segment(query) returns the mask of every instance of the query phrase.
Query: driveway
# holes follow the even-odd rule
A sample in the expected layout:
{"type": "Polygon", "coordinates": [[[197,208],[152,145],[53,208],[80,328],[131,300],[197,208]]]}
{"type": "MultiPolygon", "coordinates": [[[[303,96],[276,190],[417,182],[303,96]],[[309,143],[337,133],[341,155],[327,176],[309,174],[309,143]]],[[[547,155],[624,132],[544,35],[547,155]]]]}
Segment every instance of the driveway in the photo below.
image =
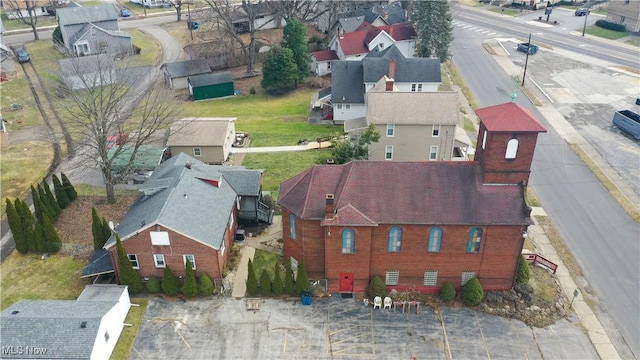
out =
{"type": "Polygon", "coordinates": [[[345,358],[376,359],[472,359],[476,358],[561,359],[597,359],[598,356],[588,338],[570,320],[562,320],[544,329],[530,328],[520,321],[498,317],[468,308],[444,308],[441,315],[436,314],[431,307],[420,306],[420,313],[374,309],[354,299],[344,299],[335,295],[327,298],[314,299],[311,306],[303,306],[297,297],[289,300],[261,299],[260,310],[246,310],[245,299],[217,297],[187,301],[168,301],[160,297],[153,297],[149,302],[131,353],[131,359],[175,358],[192,359],[339,359],[345,358]]]}

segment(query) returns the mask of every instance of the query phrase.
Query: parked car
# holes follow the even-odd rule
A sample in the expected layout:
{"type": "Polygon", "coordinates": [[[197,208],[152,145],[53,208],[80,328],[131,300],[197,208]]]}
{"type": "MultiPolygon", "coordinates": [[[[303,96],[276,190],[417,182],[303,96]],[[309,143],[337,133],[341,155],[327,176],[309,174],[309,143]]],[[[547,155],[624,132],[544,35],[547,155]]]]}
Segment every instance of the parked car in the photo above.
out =
{"type": "Polygon", "coordinates": [[[517,49],[518,51],[526,53],[528,52],[529,55],[533,55],[537,53],[538,49],[538,46],[528,43],[520,43],[519,45],[518,43],[517,49]]]}
{"type": "Polygon", "coordinates": [[[15,52],[19,63],[25,63],[30,61],[30,57],[28,53],[24,47],[20,46],[19,46],[15,48],[15,52]]]}
{"type": "Polygon", "coordinates": [[[123,17],[129,17],[131,14],[129,10],[125,8],[121,8],[120,11],[120,15],[123,17]]]}
{"type": "Polygon", "coordinates": [[[585,16],[589,14],[590,12],[591,11],[587,8],[578,8],[577,10],[576,8],[574,15],[577,16],[585,16]]]}
{"type": "Polygon", "coordinates": [[[118,146],[122,145],[128,138],[128,134],[124,133],[119,133],[116,135],[112,135],[107,138],[107,142],[106,147],[107,149],[111,149],[112,147],[117,145],[118,146]]]}

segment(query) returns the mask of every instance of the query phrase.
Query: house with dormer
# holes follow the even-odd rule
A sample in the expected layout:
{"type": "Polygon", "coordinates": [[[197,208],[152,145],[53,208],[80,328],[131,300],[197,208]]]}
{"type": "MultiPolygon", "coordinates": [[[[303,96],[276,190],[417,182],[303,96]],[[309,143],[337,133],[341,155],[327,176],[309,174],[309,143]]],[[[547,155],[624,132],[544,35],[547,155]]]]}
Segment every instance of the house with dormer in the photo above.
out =
{"type": "MultiPolygon", "coordinates": [[[[205,273],[212,279],[220,279],[240,221],[255,221],[272,222],[273,211],[262,201],[262,170],[250,170],[240,166],[220,166],[208,165],[183,153],[179,153],[159,165],[148,180],[139,188],[139,196],[115,229],[121,239],[129,260],[141,277],[162,277],[164,268],[169,266],[177,276],[185,276],[185,263],[189,260],[197,274],[205,273]]],[[[113,235],[103,247],[108,251],[117,279],[118,275],[116,241],[113,235]]],[[[101,269],[102,274],[107,270],[101,269]]]]}
{"type": "Polygon", "coordinates": [[[381,51],[395,44],[405,57],[413,57],[415,50],[415,46],[417,35],[412,26],[408,23],[378,26],[374,26],[364,21],[355,31],[349,32],[340,31],[329,43],[329,49],[335,52],[340,60],[357,61],[362,60],[368,53],[376,50],[381,51]]]}
{"type": "Polygon", "coordinates": [[[354,161],[340,165],[316,165],[281,183],[278,201],[282,209],[284,253],[294,267],[303,259],[309,278],[326,279],[328,292],[365,292],[372,278],[379,277],[385,281],[387,291],[413,289],[423,292],[437,293],[445,282],[459,288],[472,278],[478,278],[486,290],[505,290],[513,287],[528,226],[532,224],[531,209],[526,203],[525,194],[538,135],[546,130],[528,110],[514,103],[506,103],[477,110],[480,126],[475,160],[462,162],[444,161],[354,161]]]}
{"type": "Polygon", "coordinates": [[[104,53],[121,53],[130,54],[133,48],[132,39],[130,34],[120,30],[118,22],[118,14],[115,8],[112,4],[108,4],[90,7],[70,7],[57,9],[56,14],[64,45],[71,56],[83,56],[104,53]]]}

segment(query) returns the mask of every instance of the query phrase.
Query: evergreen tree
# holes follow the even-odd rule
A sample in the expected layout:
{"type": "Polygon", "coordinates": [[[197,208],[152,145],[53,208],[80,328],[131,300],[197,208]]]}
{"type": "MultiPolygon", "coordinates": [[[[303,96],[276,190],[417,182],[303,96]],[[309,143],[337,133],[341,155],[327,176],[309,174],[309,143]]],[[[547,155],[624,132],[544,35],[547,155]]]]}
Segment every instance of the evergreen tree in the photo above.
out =
{"type": "Polygon", "coordinates": [[[305,41],[306,33],[306,28],[303,23],[291,18],[287,22],[283,29],[283,39],[280,45],[284,48],[290,49],[297,67],[297,80],[301,81],[309,76],[310,68],[309,64],[310,60],[308,53],[308,48],[305,41]]]}
{"type": "Polygon", "coordinates": [[[304,262],[302,259],[298,265],[296,280],[296,295],[301,295],[303,291],[309,289],[309,279],[306,270],[304,262]]]}
{"type": "Polygon", "coordinates": [[[484,296],[484,292],[481,284],[479,280],[474,277],[466,282],[462,289],[461,296],[464,304],[470,306],[475,306],[481,303],[484,296]]]}
{"type": "Polygon", "coordinates": [[[35,217],[37,221],[38,222],[42,223],[42,216],[43,212],[46,212],[38,191],[32,186],[34,185],[30,186],[31,193],[34,206],[35,217]]]}
{"type": "Polygon", "coordinates": [[[48,202],[51,207],[51,208],[55,213],[55,218],[56,220],[59,216],[62,210],[57,201],[53,193],[52,192],[50,187],[46,181],[44,181],[41,185],[45,192],[48,202]]]}
{"type": "Polygon", "coordinates": [[[249,259],[248,266],[248,274],[246,282],[246,289],[247,293],[251,296],[257,296],[259,292],[258,282],[257,281],[255,273],[253,269],[253,265],[251,259],[249,259]]]}
{"type": "Polygon", "coordinates": [[[530,274],[531,270],[529,265],[525,257],[521,255],[520,261],[518,265],[516,280],[516,283],[528,283],[530,278],[530,274]]]}
{"type": "Polygon", "coordinates": [[[102,222],[95,208],[96,207],[92,207],[92,233],[94,245],[94,250],[101,249],[104,244],[102,241],[103,234],[102,229],[102,222]]]}
{"type": "Polygon", "coordinates": [[[280,264],[276,262],[275,267],[274,274],[274,278],[272,286],[272,291],[275,296],[280,296],[283,294],[284,290],[284,286],[282,280],[280,268],[280,264]]]}
{"type": "Polygon", "coordinates": [[[112,235],[112,230],[109,224],[105,218],[102,218],[102,235],[104,240],[103,245],[105,244],[112,235]]]}
{"type": "Polygon", "coordinates": [[[45,191],[41,185],[37,185],[36,188],[41,201],[43,205],[43,211],[48,215],[50,219],[54,220],[58,217],[57,216],[53,207],[50,203],[49,199],[45,191]]]}
{"type": "Polygon", "coordinates": [[[297,66],[294,60],[292,51],[289,49],[278,47],[273,47],[267,54],[267,55],[263,62],[263,78],[261,82],[261,85],[265,90],[276,93],[283,93],[295,88],[298,77],[298,71],[297,66]]]}
{"type": "Polygon", "coordinates": [[[28,251],[33,252],[37,252],[37,246],[35,240],[33,227],[36,222],[36,220],[28,205],[23,201],[16,199],[15,204],[16,209],[20,217],[23,228],[24,238],[27,245],[28,251]]]}
{"type": "Polygon", "coordinates": [[[162,277],[161,287],[164,293],[169,296],[174,296],[178,294],[178,281],[174,273],[167,265],[164,270],[163,279],[162,277]]]}
{"type": "Polygon", "coordinates": [[[39,223],[36,223],[34,229],[34,236],[37,249],[38,252],[42,252],[43,253],[48,251],[50,247],[48,245],[45,236],[43,228],[43,225],[39,223]]]}
{"type": "Polygon", "coordinates": [[[70,200],[61,182],[58,177],[54,174],[53,173],[52,178],[56,200],[61,209],[65,209],[70,203],[70,200]]]}
{"type": "Polygon", "coordinates": [[[203,296],[208,296],[212,295],[215,289],[214,285],[211,279],[206,273],[202,273],[198,278],[198,282],[199,294],[203,296]]]}
{"type": "Polygon", "coordinates": [[[7,220],[12,233],[17,252],[18,251],[21,253],[26,253],[28,250],[28,245],[25,238],[24,229],[21,218],[16,209],[14,205],[9,198],[6,198],[6,208],[7,220]]]}
{"type": "Polygon", "coordinates": [[[183,285],[182,292],[187,298],[192,298],[198,296],[198,286],[196,277],[195,272],[193,269],[193,264],[188,259],[185,265],[185,280],[183,285]]]}
{"type": "Polygon", "coordinates": [[[452,34],[452,17],[447,0],[432,0],[430,1],[413,1],[410,17],[410,21],[418,35],[417,42],[415,48],[416,55],[422,57],[429,57],[433,56],[438,57],[442,63],[450,58],[449,46],[453,39],[452,34]]]}
{"type": "Polygon", "coordinates": [[[157,293],[161,291],[161,284],[159,279],[155,277],[151,276],[153,277],[149,277],[148,281],[146,283],[146,288],[147,292],[152,293],[157,293]]]}
{"type": "Polygon", "coordinates": [[[285,262],[285,275],[284,290],[285,294],[290,295],[294,295],[295,291],[295,289],[293,277],[293,273],[291,267],[291,263],[289,259],[288,258],[285,262]]]}
{"type": "Polygon", "coordinates": [[[272,282],[268,273],[265,268],[262,273],[260,279],[260,290],[263,296],[270,296],[272,291],[272,282]]]}
{"type": "Polygon", "coordinates": [[[62,183],[64,189],[71,203],[72,202],[77,198],[77,193],[74,187],[64,173],[61,173],[62,183]]]}
{"type": "MultiPolygon", "coordinates": [[[[119,236],[116,234],[116,246],[118,259],[118,266],[119,272],[120,284],[124,285],[128,285],[130,292],[135,293],[141,292],[143,289],[143,284],[141,279],[137,272],[133,267],[128,257],[125,249],[119,236]]],[[[166,274],[166,268],[165,271],[166,274]]]]}
{"type": "Polygon", "coordinates": [[[51,220],[48,215],[43,213],[43,221],[42,225],[44,236],[45,242],[47,245],[47,251],[55,253],[60,250],[62,246],[62,242],[51,220]]]}

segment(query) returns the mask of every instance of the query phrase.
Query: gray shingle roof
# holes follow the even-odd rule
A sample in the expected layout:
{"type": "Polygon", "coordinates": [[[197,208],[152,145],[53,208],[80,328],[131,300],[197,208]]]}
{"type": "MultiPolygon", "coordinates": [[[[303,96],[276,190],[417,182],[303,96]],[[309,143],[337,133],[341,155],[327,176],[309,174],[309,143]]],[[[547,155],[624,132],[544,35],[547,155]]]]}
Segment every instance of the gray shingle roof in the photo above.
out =
{"type": "MultiPolygon", "coordinates": [[[[237,189],[248,190],[248,185],[244,184],[245,179],[240,176],[242,171],[249,179],[256,179],[262,170],[251,170],[240,167],[231,167],[207,165],[200,161],[180,152],[158,166],[150,178],[140,189],[141,194],[136,200],[123,219],[115,229],[123,241],[140,231],[157,224],[173,230],[218,250],[221,245],[226,227],[232,210],[236,203],[237,189]],[[237,176],[224,176],[225,172],[238,171],[237,176]],[[220,182],[219,186],[212,185],[208,180],[220,182]],[[188,162],[191,168],[186,168],[188,162]],[[143,195],[146,191],[150,195],[143,195]]],[[[113,236],[104,247],[109,247],[116,243],[113,236]]]]}
{"type": "Polygon", "coordinates": [[[191,84],[191,85],[195,87],[213,85],[226,83],[233,82],[230,72],[219,72],[221,73],[205,74],[195,75],[193,76],[189,76],[188,80],[191,84]]]}
{"type": "Polygon", "coordinates": [[[68,25],[88,23],[112,20],[118,20],[118,14],[113,4],[106,4],[92,7],[69,7],[56,9],[56,14],[58,21],[61,26],[68,25]]]}
{"type": "Polygon", "coordinates": [[[364,103],[364,97],[365,89],[363,79],[363,65],[361,61],[332,61],[332,84],[331,88],[332,94],[332,103],[364,103]]]}
{"type": "Polygon", "coordinates": [[[388,92],[370,91],[367,95],[367,119],[369,123],[378,124],[432,125],[457,125],[460,123],[459,112],[458,92],[388,92]]]}
{"type": "Polygon", "coordinates": [[[224,118],[186,118],[176,122],[170,128],[171,132],[167,140],[167,146],[223,146],[227,137],[229,127],[231,126],[231,122],[237,119],[234,117],[228,117],[224,118]]]}
{"type": "Polygon", "coordinates": [[[168,63],[162,65],[166,72],[172,77],[180,77],[210,73],[211,69],[208,64],[206,60],[202,59],[194,59],[196,60],[191,60],[168,63]]]}
{"type": "Polygon", "coordinates": [[[391,59],[395,60],[396,64],[394,80],[397,82],[441,82],[441,72],[439,59],[435,58],[406,58],[398,49],[394,44],[383,51],[370,53],[362,60],[363,64],[363,79],[365,83],[375,83],[385,75],[389,75],[389,63],[391,59]]]}
{"type": "MultiPolygon", "coordinates": [[[[38,358],[61,359],[89,359],[97,336],[102,317],[118,303],[114,301],[90,301],[58,300],[21,300],[0,313],[0,345],[3,350],[11,346],[15,348],[19,346],[24,349],[28,346],[40,349],[46,349],[46,354],[38,358]],[[82,322],[86,322],[85,327],[81,327],[82,322]]],[[[3,351],[2,355],[3,359],[17,358],[24,359],[26,355],[8,354],[3,351]]]]}

